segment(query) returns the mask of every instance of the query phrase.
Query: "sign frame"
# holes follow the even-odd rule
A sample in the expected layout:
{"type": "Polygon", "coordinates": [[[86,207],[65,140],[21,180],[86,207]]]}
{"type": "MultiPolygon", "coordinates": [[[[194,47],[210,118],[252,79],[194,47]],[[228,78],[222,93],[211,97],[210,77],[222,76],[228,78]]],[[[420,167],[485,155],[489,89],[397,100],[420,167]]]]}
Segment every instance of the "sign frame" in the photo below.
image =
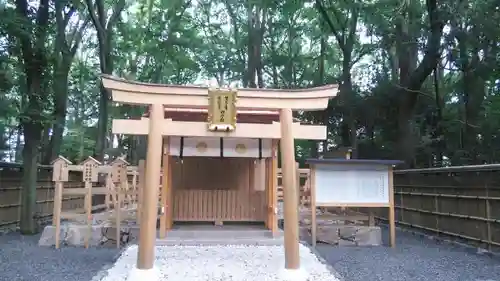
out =
{"type": "Polygon", "coordinates": [[[208,124],[208,130],[213,132],[220,131],[231,132],[236,129],[237,113],[236,102],[237,104],[237,90],[229,89],[220,89],[209,89],[208,94],[209,103],[207,120],[208,124]]]}
{"type": "Polygon", "coordinates": [[[311,198],[311,226],[312,246],[315,247],[317,239],[317,231],[316,208],[319,207],[347,207],[370,208],[379,208],[381,207],[388,208],[389,233],[390,239],[390,245],[393,249],[396,243],[395,236],[396,236],[395,223],[394,189],[393,178],[393,167],[398,164],[402,163],[401,161],[391,160],[376,160],[354,159],[346,159],[338,158],[336,159],[311,159],[305,160],[310,166],[311,198]],[[361,165],[368,167],[372,167],[379,170],[383,168],[387,170],[388,182],[388,203],[350,202],[352,203],[332,202],[317,202],[317,179],[316,175],[319,165],[340,165],[344,167],[347,172],[350,168],[352,170],[354,166],[361,165]]]}
{"type": "Polygon", "coordinates": [[[318,196],[315,203],[319,206],[326,207],[332,205],[336,206],[340,205],[344,207],[360,207],[366,205],[372,207],[388,207],[390,204],[389,191],[388,166],[382,165],[371,166],[365,165],[319,164],[318,162],[315,166],[316,195],[318,196]],[[375,177],[379,186],[367,186],[367,182],[371,185],[371,181],[375,179],[368,175],[375,177]],[[365,193],[375,192],[376,196],[371,196],[365,193]]]}

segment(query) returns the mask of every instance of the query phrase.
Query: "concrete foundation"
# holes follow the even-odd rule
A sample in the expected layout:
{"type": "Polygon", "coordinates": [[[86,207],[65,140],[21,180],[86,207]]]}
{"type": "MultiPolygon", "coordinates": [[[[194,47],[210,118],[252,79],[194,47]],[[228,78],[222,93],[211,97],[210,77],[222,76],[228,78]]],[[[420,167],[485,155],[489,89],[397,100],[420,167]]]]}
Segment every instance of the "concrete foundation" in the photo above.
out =
{"type": "Polygon", "coordinates": [[[273,245],[281,245],[284,243],[283,232],[281,231],[274,234],[270,231],[260,227],[241,225],[234,226],[230,225],[218,226],[184,226],[168,231],[166,239],[157,239],[156,245],[165,246],[183,245],[187,246],[198,245],[262,245],[268,246],[273,245]]]}

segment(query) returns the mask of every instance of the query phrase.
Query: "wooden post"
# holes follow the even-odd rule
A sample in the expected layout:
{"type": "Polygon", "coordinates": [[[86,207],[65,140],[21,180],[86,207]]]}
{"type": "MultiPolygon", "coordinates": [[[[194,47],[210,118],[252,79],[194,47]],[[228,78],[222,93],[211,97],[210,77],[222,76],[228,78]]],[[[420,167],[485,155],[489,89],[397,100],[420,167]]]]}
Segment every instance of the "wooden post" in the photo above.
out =
{"type": "Polygon", "coordinates": [[[273,213],[272,204],[273,206],[272,199],[273,201],[272,192],[272,164],[271,159],[273,158],[266,158],[266,198],[267,214],[265,223],[265,227],[270,230],[272,231],[272,227],[273,213]]]}
{"type": "Polygon", "coordinates": [[[83,168],[83,180],[85,185],[86,193],[84,201],[84,206],[86,214],[87,230],[87,234],[84,239],[84,244],[85,248],[89,247],[90,238],[92,234],[92,183],[98,181],[98,167],[101,163],[92,157],[88,157],[82,164],[83,168]]]}
{"type": "Polygon", "coordinates": [[[85,185],[86,193],[84,201],[86,217],[87,221],[87,234],[84,239],[84,245],[86,249],[87,247],[88,249],[90,240],[92,233],[92,182],[85,181],[85,185]]]}
{"type": "Polygon", "coordinates": [[[389,219],[390,241],[390,245],[393,249],[394,248],[396,244],[396,237],[395,220],[394,199],[394,193],[393,174],[393,170],[392,166],[390,167],[389,168],[389,179],[388,177],[389,183],[389,219]]]}
{"type": "Polygon", "coordinates": [[[492,250],[492,241],[491,220],[491,212],[489,187],[489,183],[491,180],[491,175],[489,175],[486,180],[485,187],[485,211],[487,222],[486,221],[486,226],[487,234],[486,232],[487,238],[487,249],[490,253],[492,250]]]}
{"type": "MultiPolygon", "coordinates": [[[[405,222],[404,215],[404,208],[405,206],[403,196],[404,198],[403,192],[400,192],[400,201],[399,206],[403,208],[401,208],[399,209],[400,219],[401,222],[405,222]]],[[[400,191],[403,191],[401,188],[400,191]]]]}
{"type": "Polygon", "coordinates": [[[59,181],[56,181],[55,184],[54,206],[53,220],[55,224],[55,247],[57,250],[60,246],[60,236],[61,220],[62,198],[63,186],[63,182],[59,181]]]}
{"type": "Polygon", "coordinates": [[[115,202],[114,204],[115,214],[116,238],[117,248],[120,248],[121,244],[121,236],[122,208],[124,204],[124,193],[126,190],[126,186],[128,183],[127,167],[128,163],[122,158],[116,158],[111,164],[111,179],[114,184],[115,202]]]}
{"type": "MultiPolygon", "coordinates": [[[[438,214],[440,210],[439,205],[439,201],[438,194],[439,190],[438,188],[434,188],[434,211],[437,215],[438,214]]],[[[439,236],[440,232],[439,233],[440,225],[440,216],[436,215],[435,216],[435,229],[437,230],[436,235],[437,236],[439,236]]]]}
{"type": "Polygon", "coordinates": [[[300,182],[300,181],[299,163],[295,161],[295,183],[297,190],[297,209],[299,205],[300,206],[302,192],[300,182]]]}
{"type": "Polygon", "coordinates": [[[168,214],[167,210],[168,206],[168,193],[169,185],[168,187],[169,177],[168,173],[169,165],[169,149],[168,151],[169,143],[169,139],[164,137],[163,148],[163,165],[162,182],[161,195],[160,197],[162,209],[162,213],[160,219],[160,223],[159,238],[164,239],[166,235],[167,225],[167,218],[168,214]]]}
{"type": "MultiPolygon", "coordinates": [[[[375,226],[375,216],[374,212],[372,208],[369,208],[368,213],[368,224],[370,227],[375,226]]],[[[359,208],[358,211],[359,213],[359,208]]]]}
{"type": "Polygon", "coordinates": [[[52,162],[53,168],[53,177],[52,179],[55,183],[55,189],[53,209],[53,224],[55,227],[55,247],[57,250],[60,246],[60,226],[62,203],[63,184],[68,181],[69,177],[68,165],[72,164],[70,161],[61,156],[60,156],[52,162]]]}
{"type": "Polygon", "coordinates": [[[143,201],[141,205],[142,213],[140,228],[139,239],[137,263],[137,269],[144,270],[152,269],[154,264],[155,252],[154,252],[156,236],[157,211],[158,201],[158,189],[161,172],[161,161],[162,137],[161,124],[164,118],[164,112],[163,105],[159,104],[154,104],[150,106],[148,145],[147,151],[145,185],[143,192],[143,201]]]}
{"type": "Polygon", "coordinates": [[[272,146],[271,171],[271,190],[272,194],[271,203],[271,210],[272,214],[271,223],[271,230],[274,237],[278,229],[277,211],[278,205],[277,191],[278,185],[278,178],[277,174],[278,168],[278,161],[277,157],[278,153],[278,141],[273,139],[272,146]]]}
{"type": "Polygon", "coordinates": [[[137,189],[137,171],[133,171],[132,178],[132,188],[133,194],[131,198],[131,205],[136,204],[137,200],[137,194],[138,196],[137,189]]]}
{"type": "Polygon", "coordinates": [[[316,246],[317,238],[317,228],[316,207],[316,177],[315,166],[311,164],[310,169],[310,191],[311,197],[310,195],[311,216],[311,226],[312,246],[314,247],[316,246]]]}
{"type": "Polygon", "coordinates": [[[166,208],[167,216],[167,229],[172,229],[173,225],[173,191],[172,186],[173,188],[172,181],[172,159],[169,155],[168,167],[167,170],[168,174],[167,185],[168,183],[167,198],[167,210],[166,208]]]}
{"type": "Polygon", "coordinates": [[[106,210],[109,211],[111,210],[111,205],[113,201],[112,197],[113,195],[113,185],[111,179],[110,171],[106,173],[106,177],[105,182],[107,192],[105,195],[105,200],[106,210]]]}
{"type": "Polygon", "coordinates": [[[298,269],[300,266],[299,245],[298,224],[298,194],[295,174],[296,174],[294,139],[292,129],[293,122],[292,109],[280,109],[280,116],[281,138],[281,159],[284,200],[284,222],[285,254],[285,269],[298,269]]]}
{"type": "Polygon", "coordinates": [[[139,160],[138,167],[138,178],[137,199],[137,207],[136,212],[137,220],[137,224],[140,225],[141,218],[142,212],[143,196],[143,192],[145,188],[145,171],[146,169],[145,164],[145,160],[139,160]]]}

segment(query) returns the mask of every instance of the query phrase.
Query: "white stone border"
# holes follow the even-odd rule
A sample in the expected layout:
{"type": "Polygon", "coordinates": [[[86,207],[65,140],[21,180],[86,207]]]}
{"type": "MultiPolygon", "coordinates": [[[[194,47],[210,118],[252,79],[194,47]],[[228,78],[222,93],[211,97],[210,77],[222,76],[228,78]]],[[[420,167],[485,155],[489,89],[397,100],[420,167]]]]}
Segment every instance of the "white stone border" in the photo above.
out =
{"type": "Polygon", "coordinates": [[[92,281],[155,281],[159,280],[180,281],[201,281],[222,280],[245,281],[304,281],[308,280],[321,281],[339,281],[337,276],[309,247],[300,244],[301,266],[300,270],[285,270],[284,265],[284,246],[259,246],[237,245],[213,246],[157,246],[155,268],[148,270],[139,270],[135,268],[135,264],[137,253],[137,245],[132,245],[126,249],[112,267],[107,269],[104,274],[95,277],[92,281]]]}

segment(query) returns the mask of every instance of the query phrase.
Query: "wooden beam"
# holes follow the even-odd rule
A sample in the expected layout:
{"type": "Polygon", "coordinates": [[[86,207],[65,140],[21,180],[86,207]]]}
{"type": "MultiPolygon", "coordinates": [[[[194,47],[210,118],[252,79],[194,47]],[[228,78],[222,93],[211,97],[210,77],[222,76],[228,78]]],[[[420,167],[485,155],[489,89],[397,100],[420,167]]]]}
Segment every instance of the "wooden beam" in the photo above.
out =
{"type": "Polygon", "coordinates": [[[283,178],[284,200],[284,210],[285,266],[286,269],[298,269],[300,266],[299,245],[298,220],[298,196],[295,173],[296,174],[295,152],[294,141],[292,130],[292,109],[282,109],[280,112],[281,136],[281,160],[283,178]]]}
{"type": "MultiPolygon", "coordinates": [[[[270,124],[237,123],[237,130],[230,132],[213,132],[207,130],[207,124],[203,122],[173,121],[172,119],[164,119],[160,120],[162,136],[206,137],[219,137],[246,138],[281,139],[280,122],[274,122],[270,124]]],[[[141,135],[148,135],[149,129],[148,124],[150,118],[143,118],[138,120],[126,119],[114,119],[112,125],[112,132],[115,134],[141,135]]],[[[299,123],[293,123],[292,128],[294,139],[321,140],[326,139],[327,135],[326,126],[320,125],[302,125],[299,123]]]]}
{"type": "MultiPolygon", "coordinates": [[[[209,105],[207,99],[209,88],[201,86],[187,86],[173,85],[151,84],[129,81],[115,77],[103,75],[102,80],[103,86],[111,91],[112,95],[113,101],[127,104],[158,105],[200,107],[205,108],[209,105]]],[[[338,85],[328,85],[319,87],[306,89],[238,89],[238,108],[249,109],[273,109],[290,108],[294,110],[324,110],[328,105],[329,99],[335,97],[338,91],[338,85]]]]}
{"type": "Polygon", "coordinates": [[[141,270],[148,270],[153,268],[155,256],[154,247],[155,249],[158,198],[158,188],[161,172],[161,160],[162,138],[160,125],[163,118],[163,105],[152,105],[151,116],[149,123],[149,129],[146,167],[145,184],[143,192],[143,201],[141,206],[142,210],[142,215],[140,227],[137,263],[137,268],[141,270]]]}

